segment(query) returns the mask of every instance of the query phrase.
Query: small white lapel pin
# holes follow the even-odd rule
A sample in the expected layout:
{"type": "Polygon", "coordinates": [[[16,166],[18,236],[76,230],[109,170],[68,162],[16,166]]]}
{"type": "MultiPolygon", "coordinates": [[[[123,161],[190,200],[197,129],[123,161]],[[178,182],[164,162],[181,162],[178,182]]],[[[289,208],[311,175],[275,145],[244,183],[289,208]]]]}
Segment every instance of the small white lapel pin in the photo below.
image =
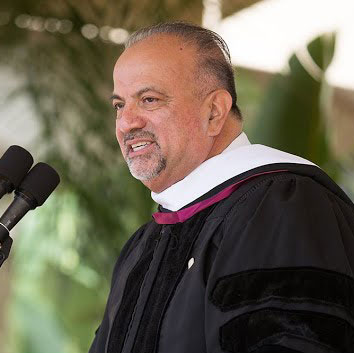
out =
{"type": "Polygon", "coordinates": [[[194,262],[194,258],[192,257],[188,262],[188,269],[189,269],[193,266],[194,262]]]}

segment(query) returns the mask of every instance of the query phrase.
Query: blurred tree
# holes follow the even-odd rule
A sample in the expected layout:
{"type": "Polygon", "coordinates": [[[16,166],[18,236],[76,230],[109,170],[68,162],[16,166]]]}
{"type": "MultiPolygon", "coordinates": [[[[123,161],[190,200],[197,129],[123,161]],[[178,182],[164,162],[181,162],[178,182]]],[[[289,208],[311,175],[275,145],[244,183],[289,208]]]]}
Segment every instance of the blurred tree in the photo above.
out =
{"type": "Polygon", "coordinates": [[[253,122],[250,135],[254,141],[299,155],[312,161],[334,176],[335,172],[334,168],[335,162],[332,155],[328,135],[329,130],[328,117],[331,105],[331,89],[327,84],[325,78],[325,72],[332,60],[335,48],[335,35],[327,34],[315,39],[305,47],[303,51],[290,56],[288,72],[274,76],[259,108],[259,112],[253,122]]]}

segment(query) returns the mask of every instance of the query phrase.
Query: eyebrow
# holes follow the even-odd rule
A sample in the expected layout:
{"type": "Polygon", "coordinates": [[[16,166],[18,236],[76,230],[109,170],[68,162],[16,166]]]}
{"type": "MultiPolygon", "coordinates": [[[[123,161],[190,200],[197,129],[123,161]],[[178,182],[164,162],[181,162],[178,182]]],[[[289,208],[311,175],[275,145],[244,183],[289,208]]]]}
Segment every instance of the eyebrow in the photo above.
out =
{"type": "MultiPolygon", "coordinates": [[[[168,95],[165,93],[159,90],[153,86],[149,86],[144,88],[143,88],[134,94],[133,96],[138,97],[145,93],[149,91],[153,91],[168,98],[168,95]]],[[[114,93],[113,94],[110,98],[112,100],[116,99],[120,100],[124,100],[123,98],[118,95],[114,93]]]]}

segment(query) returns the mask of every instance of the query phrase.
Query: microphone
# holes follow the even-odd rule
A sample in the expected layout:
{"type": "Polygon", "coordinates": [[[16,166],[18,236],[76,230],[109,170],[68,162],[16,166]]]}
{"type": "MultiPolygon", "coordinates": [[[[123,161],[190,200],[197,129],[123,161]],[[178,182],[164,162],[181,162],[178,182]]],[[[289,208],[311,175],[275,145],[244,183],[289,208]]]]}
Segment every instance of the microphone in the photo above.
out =
{"type": "Polygon", "coordinates": [[[0,159],[0,200],[6,193],[10,193],[17,188],[30,169],[33,163],[33,157],[28,151],[21,147],[16,145],[12,145],[14,146],[10,146],[0,159]]]}
{"type": "Polygon", "coordinates": [[[60,182],[60,178],[57,172],[47,164],[43,163],[37,163],[30,171],[16,190],[15,193],[15,197],[13,201],[1,217],[0,220],[0,246],[9,236],[9,232],[24,216],[27,212],[41,206],[55,189],[60,182]]]}

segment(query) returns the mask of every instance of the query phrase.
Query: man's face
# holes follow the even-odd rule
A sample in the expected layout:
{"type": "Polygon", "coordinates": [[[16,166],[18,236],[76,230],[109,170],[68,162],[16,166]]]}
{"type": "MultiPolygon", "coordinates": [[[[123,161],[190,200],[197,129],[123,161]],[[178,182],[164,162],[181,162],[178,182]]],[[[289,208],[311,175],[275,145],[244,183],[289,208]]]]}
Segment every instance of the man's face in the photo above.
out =
{"type": "Polygon", "coordinates": [[[117,110],[116,129],[116,135],[123,155],[133,176],[140,180],[153,191],[159,192],[182,179],[206,159],[212,145],[212,139],[207,135],[208,123],[208,118],[202,104],[201,93],[196,81],[196,51],[192,46],[184,44],[181,40],[173,36],[165,35],[156,35],[140,42],[125,50],[116,63],[113,76],[114,82],[114,93],[113,104],[117,110]]]}

